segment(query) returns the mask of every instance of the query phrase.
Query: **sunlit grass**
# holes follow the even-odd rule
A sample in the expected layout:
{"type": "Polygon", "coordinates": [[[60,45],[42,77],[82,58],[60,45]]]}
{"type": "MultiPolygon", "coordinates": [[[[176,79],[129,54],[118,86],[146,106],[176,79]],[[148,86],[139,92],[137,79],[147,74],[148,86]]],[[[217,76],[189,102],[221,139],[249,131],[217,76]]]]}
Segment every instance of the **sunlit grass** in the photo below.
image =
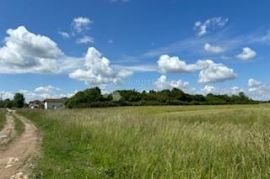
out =
{"type": "Polygon", "coordinates": [[[55,111],[21,111],[24,115],[34,120],[43,133],[43,157],[39,160],[35,175],[42,178],[270,178],[270,105],[253,105],[237,106],[190,106],[186,107],[178,106],[154,107],[132,107],[116,108],[69,110],[55,111]]]}

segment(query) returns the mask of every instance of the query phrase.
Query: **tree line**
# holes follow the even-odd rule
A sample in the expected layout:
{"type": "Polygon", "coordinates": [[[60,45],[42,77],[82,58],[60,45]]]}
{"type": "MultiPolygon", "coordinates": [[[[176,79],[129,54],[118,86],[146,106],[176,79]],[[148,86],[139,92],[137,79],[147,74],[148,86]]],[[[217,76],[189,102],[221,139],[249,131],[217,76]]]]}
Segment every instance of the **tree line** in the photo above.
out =
{"type": "Polygon", "coordinates": [[[157,105],[213,105],[236,104],[254,104],[259,102],[255,101],[245,95],[245,93],[241,92],[237,95],[229,95],[225,94],[219,95],[213,94],[211,93],[206,95],[194,94],[189,94],[179,89],[175,88],[168,90],[157,91],[153,90],[140,92],[135,90],[117,90],[110,94],[106,95],[102,95],[101,90],[97,87],[81,91],[77,93],[66,101],[65,105],[69,108],[97,107],[123,106],[134,106],[157,105]]]}
{"type": "Polygon", "coordinates": [[[1,98],[0,103],[0,108],[21,108],[25,106],[25,100],[24,95],[20,93],[16,93],[13,98],[14,99],[8,99],[2,100],[1,98]]]}

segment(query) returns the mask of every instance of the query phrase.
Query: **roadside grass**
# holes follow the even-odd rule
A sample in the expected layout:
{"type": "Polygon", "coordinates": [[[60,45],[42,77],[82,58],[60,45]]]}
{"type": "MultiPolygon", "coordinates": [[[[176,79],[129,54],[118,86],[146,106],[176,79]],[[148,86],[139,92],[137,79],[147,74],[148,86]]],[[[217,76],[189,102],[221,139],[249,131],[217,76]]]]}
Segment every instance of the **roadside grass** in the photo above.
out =
{"type": "Polygon", "coordinates": [[[152,178],[270,178],[270,105],[234,105],[232,106],[184,106],[133,107],[85,109],[53,111],[23,110],[19,112],[36,123],[42,133],[43,139],[42,147],[43,153],[34,171],[34,178],[152,178]]]}
{"type": "Polygon", "coordinates": [[[5,115],[5,113],[6,115],[5,110],[0,110],[0,131],[3,129],[6,122],[6,118],[5,115]]]}
{"type": "Polygon", "coordinates": [[[25,130],[25,126],[23,122],[14,115],[13,114],[15,126],[16,136],[20,136],[24,131],[25,130]]]}

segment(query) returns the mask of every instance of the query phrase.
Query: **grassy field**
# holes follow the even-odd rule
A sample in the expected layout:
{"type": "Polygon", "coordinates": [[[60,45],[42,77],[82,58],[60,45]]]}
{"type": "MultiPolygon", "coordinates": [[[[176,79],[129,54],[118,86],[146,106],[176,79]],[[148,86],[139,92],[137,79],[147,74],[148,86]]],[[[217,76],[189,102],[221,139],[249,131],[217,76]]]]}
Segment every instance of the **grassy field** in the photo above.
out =
{"type": "Polygon", "coordinates": [[[42,148],[43,154],[37,163],[37,168],[33,171],[36,178],[139,178],[270,178],[270,105],[251,105],[235,106],[194,106],[142,107],[133,107],[50,111],[21,111],[20,113],[33,120],[42,132],[43,140],[42,148]]]}
{"type": "Polygon", "coordinates": [[[5,115],[5,111],[4,110],[0,110],[0,130],[4,127],[6,120],[5,115]]]}

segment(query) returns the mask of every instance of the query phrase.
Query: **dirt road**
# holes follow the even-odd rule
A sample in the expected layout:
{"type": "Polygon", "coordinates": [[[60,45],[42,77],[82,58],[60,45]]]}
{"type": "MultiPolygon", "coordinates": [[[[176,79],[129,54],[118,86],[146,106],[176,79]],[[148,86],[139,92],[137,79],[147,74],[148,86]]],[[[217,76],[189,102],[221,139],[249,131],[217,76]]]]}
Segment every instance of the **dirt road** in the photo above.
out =
{"type": "MultiPolygon", "coordinates": [[[[7,117],[12,121],[14,117],[15,116],[21,120],[23,122],[25,126],[25,130],[22,134],[21,136],[18,136],[10,143],[8,145],[4,150],[0,150],[0,179],[27,179],[29,174],[29,166],[31,166],[31,159],[35,156],[36,156],[39,150],[39,140],[40,142],[39,136],[37,132],[37,129],[30,121],[23,117],[18,115],[13,111],[9,111],[11,112],[8,112],[7,117]]],[[[6,125],[9,125],[8,121],[6,125]]]]}

